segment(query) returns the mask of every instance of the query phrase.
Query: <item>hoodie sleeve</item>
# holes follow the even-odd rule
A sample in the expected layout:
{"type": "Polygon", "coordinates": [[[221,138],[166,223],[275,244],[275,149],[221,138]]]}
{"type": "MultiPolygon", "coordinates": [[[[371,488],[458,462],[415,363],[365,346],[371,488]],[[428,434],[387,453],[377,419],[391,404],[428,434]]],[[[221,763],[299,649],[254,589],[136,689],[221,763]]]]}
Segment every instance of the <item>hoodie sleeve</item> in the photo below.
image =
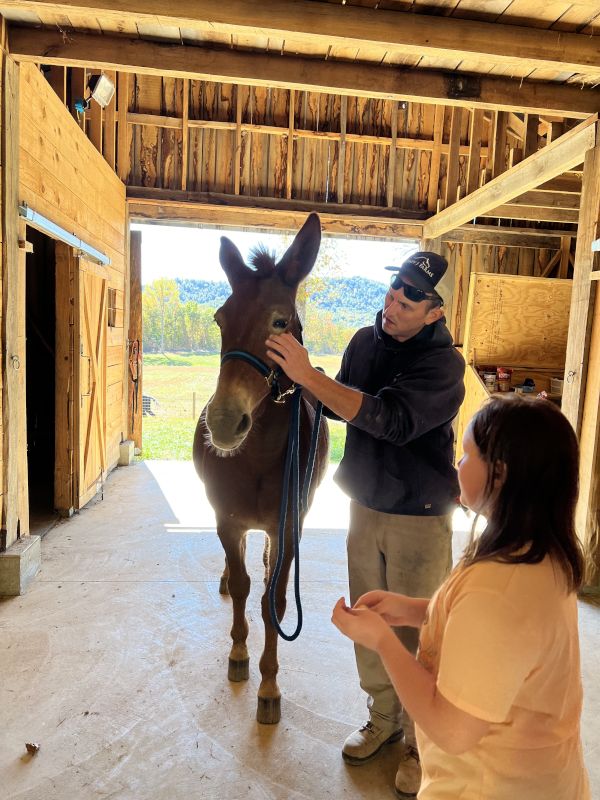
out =
{"type": "Polygon", "coordinates": [[[403,445],[450,421],[455,417],[464,398],[464,360],[454,349],[430,355],[411,367],[410,372],[400,375],[375,395],[364,394],[359,412],[349,423],[376,438],[398,445],[403,445]]]}
{"type": "MultiPolygon", "coordinates": [[[[354,347],[356,336],[356,334],[351,340],[343,354],[339,370],[335,378],[336,381],[344,385],[348,385],[349,375],[349,366],[351,358],[351,354],[354,347]]],[[[332,410],[326,407],[323,407],[323,414],[328,418],[334,420],[346,422],[340,416],[335,414],[332,410]]]]}

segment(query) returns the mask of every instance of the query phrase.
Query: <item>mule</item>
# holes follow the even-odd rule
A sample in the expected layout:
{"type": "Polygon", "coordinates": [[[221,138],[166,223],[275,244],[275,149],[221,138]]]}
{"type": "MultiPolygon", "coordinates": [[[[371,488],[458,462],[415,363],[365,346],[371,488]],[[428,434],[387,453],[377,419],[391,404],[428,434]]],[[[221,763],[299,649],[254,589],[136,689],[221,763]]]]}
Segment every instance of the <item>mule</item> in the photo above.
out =
{"type": "MultiPolygon", "coordinates": [[[[268,725],[280,721],[280,691],[278,686],[277,633],[272,624],[269,611],[268,590],[278,551],[277,535],[291,408],[290,394],[279,402],[274,401],[267,381],[250,363],[236,359],[222,362],[215,392],[199,418],[194,437],[193,460],[216,516],[217,532],[225,553],[225,567],[220,584],[220,593],[231,595],[233,608],[232,643],[229,659],[228,678],[234,682],[249,678],[249,657],[246,643],[248,631],[245,608],[250,588],[250,579],[245,566],[246,535],[249,529],[265,530],[265,591],[262,597],[262,615],[265,631],[264,647],[260,662],[261,681],[258,692],[257,720],[268,725]]],[[[271,369],[277,366],[267,357],[265,341],[269,335],[288,331],[301,339],[301,326],[295,303],[298,285],[310,272],[316,260],[321,237],[319,216],[312,213],[278,263],[264,248],[255,249],[251,257],[252,268],[245,264],[237,247],[226,237],[222,237],[219,259],[233,292],[215,315],[222,339],[221,357],[233,351],[244,351],[260,359],[271,369]]],[[[275,597],[277,620],[283,620],[286,604],[286,590],[293,552],[289,506],[288,502],[284,555],[275,597]]],[[[300,475],[304,475],[315,415],[314,405],[303,395],[300,410],[300,475]]],[[[323,418],[319,433],[309,501],[327,467],[328,435],[326,422],[323,418]]],[[[291,383],[283,374],[280,380],[286,390],[291,383]]]]}

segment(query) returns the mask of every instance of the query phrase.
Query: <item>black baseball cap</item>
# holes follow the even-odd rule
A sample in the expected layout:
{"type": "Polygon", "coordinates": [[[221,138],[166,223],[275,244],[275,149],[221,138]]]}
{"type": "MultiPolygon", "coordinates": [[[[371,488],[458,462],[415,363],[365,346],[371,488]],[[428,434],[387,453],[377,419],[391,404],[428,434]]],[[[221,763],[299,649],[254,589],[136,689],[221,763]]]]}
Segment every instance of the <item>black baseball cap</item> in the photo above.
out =
{"type": "Polygon", "coordinates": [[[444,275],[448,267],[448,263],[444,257],[436,253],[425,251],[421,251],[411,255],[403,261],[400,266],[385,266],[386,270],[394,271],[410,279],[415,286],[428,293],[436,294],[435,287],[444,275]]]}

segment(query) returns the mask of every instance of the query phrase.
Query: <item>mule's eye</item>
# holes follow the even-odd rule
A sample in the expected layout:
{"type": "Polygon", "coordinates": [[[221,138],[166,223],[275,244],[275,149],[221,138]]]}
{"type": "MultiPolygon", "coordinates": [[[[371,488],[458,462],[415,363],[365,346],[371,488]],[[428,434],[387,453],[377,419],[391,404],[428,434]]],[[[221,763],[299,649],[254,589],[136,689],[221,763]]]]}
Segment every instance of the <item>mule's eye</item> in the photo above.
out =
{"type": "Polygon", "coordinates": [[[287,327],[287,320],[280,318],[274,320],[272,324],[274,328],[276,328],[283,329],[287,327]]]}

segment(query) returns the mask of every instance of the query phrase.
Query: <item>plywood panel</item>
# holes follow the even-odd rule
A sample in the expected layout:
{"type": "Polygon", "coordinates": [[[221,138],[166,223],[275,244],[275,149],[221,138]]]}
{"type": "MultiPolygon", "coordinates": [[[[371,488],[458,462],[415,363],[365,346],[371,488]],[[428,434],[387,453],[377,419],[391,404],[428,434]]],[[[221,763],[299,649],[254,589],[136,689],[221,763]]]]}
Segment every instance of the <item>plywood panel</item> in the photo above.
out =
{"type": "Polygon", "coordinates": [[[467,313],[467,329],[465,335],[464,354],[468,363],[482,364],[503,362],[512,366],[534,366],[538,368],[553,368],[561,371],[565,360],[571,288],[571,282],[563,280],[542,279],[517,276],[480,274],[474,273],[471,277],[467,313]]]}

